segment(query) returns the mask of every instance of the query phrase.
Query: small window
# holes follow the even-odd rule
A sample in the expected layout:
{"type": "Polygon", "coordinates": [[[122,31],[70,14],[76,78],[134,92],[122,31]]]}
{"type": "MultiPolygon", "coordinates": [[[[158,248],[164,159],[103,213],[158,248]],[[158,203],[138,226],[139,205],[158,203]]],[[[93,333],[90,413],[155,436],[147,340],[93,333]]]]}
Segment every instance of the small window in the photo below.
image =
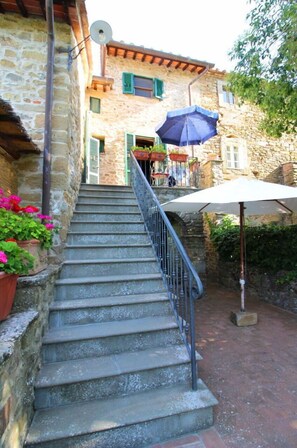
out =
{"type": "Polygon", "coordinates": [[[101,137],[92,136],[92,139],[97,140],[99,143],[99,153],[102,154],[100,153],[105,153],[105,139],[101,137]]]}
{"type": "Polygon", "coordinates": [[[91,97],[90,98],[90,110],[95,113],[100,113],[100,100],[99,98],[91,97]]]}
{"type": "Polygon", "coordinates": [[[132,73],[123,73],[122,77],[123,89],[123,94],[131,94],[144,97],[151,98],[155,97],[156,98],[162,99],[164,91],[164,84],[162,80],[155,78],[149,78],[135,75],[132,73]]]}
{"type": "Polygon", "coordinates": [[[245,142],[236,138],[227,138],[223,140],[222,145],[224,157],[224,164],[225,168],[230,169],[243,169],[247,168],[247,151],[245,142]]]}
{"type": "Polygon", "coordinates": [[[219,100],[219,105],[222,106],[231,105],[232,107],[235,103],[235,99],[233,93],[229,90],[228,85],[226,82],[222,81],[218,81],[217,84],[219,100]]]}
{"type": "Polygon", "coordinates": [[[226,148],[226,164],[227,168],[232,168],[236,169],[240,168],[239,163],[239,150],[238,146],[232,145],[227,145],[226,148]]]}

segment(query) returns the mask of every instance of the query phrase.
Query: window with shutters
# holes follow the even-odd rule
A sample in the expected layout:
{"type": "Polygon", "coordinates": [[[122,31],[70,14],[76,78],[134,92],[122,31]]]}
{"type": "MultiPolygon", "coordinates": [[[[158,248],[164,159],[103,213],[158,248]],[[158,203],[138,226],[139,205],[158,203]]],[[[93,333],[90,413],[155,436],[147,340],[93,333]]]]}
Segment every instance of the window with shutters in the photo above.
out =
{"type": "Polygon", "coordinates": [[[149,78],[141,76],[134,75],[133,73],[123,73],[122,79],[123,83],[123,93],[128,94],[150,98],[157,98],[162,99],[164,91],[164,84],[162,80],[155,78],[149,78]]]}

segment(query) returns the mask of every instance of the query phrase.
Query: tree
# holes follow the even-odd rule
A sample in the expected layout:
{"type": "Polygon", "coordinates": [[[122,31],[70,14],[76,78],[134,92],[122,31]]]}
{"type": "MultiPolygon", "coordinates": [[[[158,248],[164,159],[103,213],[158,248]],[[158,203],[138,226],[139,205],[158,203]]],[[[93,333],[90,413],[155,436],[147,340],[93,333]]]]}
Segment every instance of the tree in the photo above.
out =
{"type": "Polygon", "coordinates": [[[264,113],[264,118],[260,127],[273,137],[280,137],[283,133],[292,134],[297,132],[297,0],[248,0],[250,4],[254,3],[253,8],[247,16],[249,23],[249,30],[239,37],[229,55],[237,64],[233,72],[229,75],[228,80],[232,92],[240,98],[243,102],[247,101],[257,105],[264,113]]]}

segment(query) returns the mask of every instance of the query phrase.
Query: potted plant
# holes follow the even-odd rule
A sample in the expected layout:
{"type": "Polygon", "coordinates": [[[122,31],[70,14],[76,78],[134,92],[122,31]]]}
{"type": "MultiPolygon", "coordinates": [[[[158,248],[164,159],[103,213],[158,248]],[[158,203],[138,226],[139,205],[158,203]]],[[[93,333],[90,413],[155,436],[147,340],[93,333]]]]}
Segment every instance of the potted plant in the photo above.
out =
{"type": "Polygon", "coordinates": [[[150,149],[147,147],[133,146],[132,145],[131,150],[134,154],[136,159],[139,160],[148,160],[150,155],[150,149]]]}
{"type": "Polygon", "coordinates": [[[151,147],[150,148],[150,160],[153,161],[163,161],[165,158],[167,154],[167,151],[163,144],[157,144],[151,147]]]}
{"type": "Polygon", "coordinates": [[[17,280],[19,276],[28,274],[30,269],[32,269],[34,264],[34,257],[28,252],[20,247],[14,242],[10,242],[0,241],[0,321],[6,319],[10,312],[11,311],[15,295],[17,280]]]}
{"type": "Polygon", "coordinates": [[[170,151],[169,156],[170,160],[178,162],[186,162],[188,157],[188,154],[184,152],[178,148],[175,148],[170,151]]]}
{"type": "Polygon", "coordinates": [[[190,172],[194,172],[195,171],[199,168],[200,164],[200,162],[199,162],[197,157],[192,157],[194,158],[189,159],[188,163],[189,163],[190,172]]]}
{"type": "Polygon", "coordinates": [[[21,247],[29,251],[35,258],[34,269],[29,271],[29,275],[35,274],[46,268],[47,264],[47,250],[53,246],[53,235],[58,229],[53,225],[51,216],[39,214],[39,209],[31,205],[25,207],[21,207],[21,198],[17,196],[13,195],[5,197],[2,190],[0,190],[0,241],[14,241],[21,247]]]}

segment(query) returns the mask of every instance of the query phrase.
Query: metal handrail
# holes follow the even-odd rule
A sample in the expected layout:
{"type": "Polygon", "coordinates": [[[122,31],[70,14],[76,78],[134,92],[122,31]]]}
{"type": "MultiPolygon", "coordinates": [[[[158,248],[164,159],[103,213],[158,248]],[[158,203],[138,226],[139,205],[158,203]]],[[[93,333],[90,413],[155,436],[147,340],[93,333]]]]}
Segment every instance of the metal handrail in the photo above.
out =
{"type": "Polygon", "coordinates": [[[140,167],[132,152],[130,158],[131,167],[130,171],[131,175],[131,185],[136,195],[144,220],[145,226],[153,245],[168,293],[171,304],[182,336],[188,351],[191,360],[192,380],[192,389],[197,391],[197,368],[195,344],[195,321],[194,300],[200,298],[203,293],[203,287],[201,281],[176,233],[140,167]]]}

